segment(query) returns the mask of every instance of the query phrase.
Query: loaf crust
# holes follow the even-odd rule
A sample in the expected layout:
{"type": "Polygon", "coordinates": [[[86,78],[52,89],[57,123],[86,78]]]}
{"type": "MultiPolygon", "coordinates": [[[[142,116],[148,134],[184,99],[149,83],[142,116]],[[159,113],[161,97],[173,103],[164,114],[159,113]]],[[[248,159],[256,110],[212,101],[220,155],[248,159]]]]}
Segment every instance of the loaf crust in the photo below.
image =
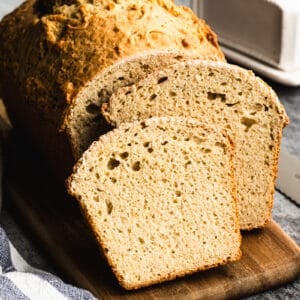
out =
{"type": "MultiPolygon", "coordinates": [[[[194,15],[190,9],[178,6],[169,0],[119,1],[106,0],[98,1],[86,1],[82,0],[66,1],[54,1],[28,0],[8,16],[4,17],[0,24],[0,37],[1,41],[0,50],[0,95],[8,108],[8,112],[12,117],[12,122],[25,130],[31,135],[38,139],[38,144],[49,135],[53,136],[50,140],[54,140],[57,135],[67,140],[63,144],[69,144],[60,156],[70,156],[69,160],[74,161],[78,158],[78,154],[69,151],[77,148],[73,144],[76,138],[64,132],[69,125],[70,112],[69,107],[74,103],[79,92],[84,89],[87,84],[106,68],[125,57],[144,51],[155,49],[176,49],[187,53],[196,52],[199,57],[217,60],[224,60],[215,35],[205,23],[194,15]],[[36,133],[32,133],[32,126],[30,119],[31,114],[36,121],[43,120],[50,123],[49,128],[41,129],[36,133]],[[26,107],[23,113],[29,115],[19,118],[22,111],[16,113],[15,109],[20,105],[26,107]],[[18,114],[18,120],[13,117],[18,114]],[[57,134],[59,130],[63,134],[57,134]]],[[[58,139],[53,145],[48,147],[55,148],[59,141],[58,139]]]]}
{"type": "Polygon", "coordinates": [[[118,128],[102,136],[92,144],[75,166],[73,174],[67,181],[69,193],[76,197],[105,257],[124,289],[135,289],[158,283],[217,266],[240,258],[241,235],[239,231],[233,163],[233,143],[227,135],[208,125],[195,120],[176,117],[162,117],[122,125],[118,128]],[[218,245],[214,242],[217,235],[218,245]],[[207,224],[205,215],[210,220],[207,224]],[[175,164],[171,169],[169,163],[175,164]],[[185,247],[179,243],[186,243],[185,247]]]}

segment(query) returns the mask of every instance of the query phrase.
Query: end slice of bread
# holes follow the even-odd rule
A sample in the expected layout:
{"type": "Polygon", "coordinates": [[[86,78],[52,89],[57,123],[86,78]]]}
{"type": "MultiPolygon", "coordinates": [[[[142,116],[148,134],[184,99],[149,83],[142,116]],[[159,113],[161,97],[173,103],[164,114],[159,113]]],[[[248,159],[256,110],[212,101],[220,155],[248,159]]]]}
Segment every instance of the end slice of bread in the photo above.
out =
{"type": "Polygon", "coordinates": [[[108,131],[108,126],[100,112],[102,104],[107,102],[114,91],[121,87],[129,86],[142,79],[151,73],[158,70],[163,69],[173,64],[183,61],[199,58],[199,54],[193,52],[189,53],[173,50],[151,50],[138,53],[125,58],[112,65],[107,68],[86,85],[78,95],[70,107],[65,119],[65,125],[66,131],[72,141],[73,152],[76,159],[77,160],[93,141],[97,139],[99,135],[108,131]]]}
{"type": "Polygon", "coordinates": [[[236,260],[240,257],[240,247],[241,239],[237,217],[236,194],[232,160],[233,146],[226,134],[192,119],[172,117],[168,118],[154,118],[140,122],[125,124],[101,137],[84,154],[75,167],[74,172],[67,182],[69,192],[77,198],[99,244],[121,285],[127,289],[135,289],[168,280],[236,260]]]}
{"type": "Polygon", "coordinates": [[[235,168],[237,184],[238,205],[242,230],[262,227],[270,220],[273,201],[274,185],[277,174],[278,156],[283,127],[288,123],[288,118],[274,91],[265,83],[251,72],[236,66],[219,62],[212,62],[196,60],[178,63],[150,75],[146,78],[127,88],[120,89],[113,94],[108,103],[103,105],[103,115],[114,125],[118,126],[123,122],[146,119],[152,116],[182,116],[200,119],[206,118],[208,122],[225,130],[233,139],[236,145],[235,168]]]}

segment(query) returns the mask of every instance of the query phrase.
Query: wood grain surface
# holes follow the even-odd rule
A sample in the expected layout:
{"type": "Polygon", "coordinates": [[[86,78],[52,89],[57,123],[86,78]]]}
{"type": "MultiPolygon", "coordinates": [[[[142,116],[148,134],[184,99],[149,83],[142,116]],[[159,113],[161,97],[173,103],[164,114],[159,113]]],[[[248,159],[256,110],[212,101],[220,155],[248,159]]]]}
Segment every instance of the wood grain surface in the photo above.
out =
{"type": "Polygon", "coordinates": [[[127,292],[120,287],[107,265],[101,256],[96,244],[83,219],[76,201],[67,195],[63,184],[56,180],[48,167],[31,146],[26,144],[22,138],[16,136],[6,152],[5,165],[5,191],[8,205],[18,217],[20,221],[33,235],[37,241],[52,260],[60,275],[69,282],[89,290],[100,299],[231,299],[253,294],[288,282],[300,275],[300,250],[296,243],[287,236],[275,222],[271,221],[265,229],[244,233],[242,247],[243,255],[240,261],[199,273],[180,279],[131,292],[127,292]]]}

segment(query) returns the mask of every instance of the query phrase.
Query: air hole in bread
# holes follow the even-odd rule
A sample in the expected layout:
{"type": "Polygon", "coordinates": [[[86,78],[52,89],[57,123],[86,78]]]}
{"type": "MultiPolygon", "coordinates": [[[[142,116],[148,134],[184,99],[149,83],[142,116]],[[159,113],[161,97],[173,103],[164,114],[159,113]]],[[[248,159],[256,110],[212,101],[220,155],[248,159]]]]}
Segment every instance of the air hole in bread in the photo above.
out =
{"type": "Polygon", "coordinates": [[[117,46],[113,48],[115,49],[114,50],[117,55],[120,55],[120,50],[118,46],[117,46]]]}
{"type": "Polygon", "coordinates": [[[145,242],[145,240],[143,238],[139,237],[138,239],[141,244],[144,244],[145,242]]]}
{"type": "Polygon", "coordinates": [[[122,76],[118,77],[119,82],[120,81],[122,81],[126,78],[123,76],[122,76]]]}
{"type": "Polygon", "coordinates": [[[164,77],[159,78],[157,82],[159,84],[160,84],[168,80],[168,77],[166,76],[162,76],[164,77]]]}
{"type": "Polygon", "coordinates": [[[236,105],[240,104],[240,101],[236,101],[238,102],[230,103],[226,103],[224,104],[228,107],[232,107],[236,105]]]}
{"type": "Polygon", "coordinates": [[[152,153],[154,151],[153,148],[149,148],[148,151],[150,153],[152,153]]]}
{"type": "Polygon", "coordinates": [[[110,179],[112,183],[116,183],[117,181],[117,179],[113,177],[110,177],[110,179]]]}
{"type": "Polygon", "coordinates": [[[107,168],[110,170],[112,170],[116,168],[120,165],[120,161],[117,160],[113,158],[110,158],[109,162],[108,160],[107,168]]]}
{"type": "Polygon", "coordinates": [[[129,89],[126,93],[125,91],[125,95],[127,95],[131,94],[131,91],[129,89]]]}
{"type": "Polygon", "coordinates": [[[140,124],[142,129],[144,129],[148,127],[145,122],[141,122],[140,124]]]}
{"type": "Polygon", "coordinates": [[[150,143],[151,142],[144,142],[143,146],[147,148],[148,146],[149,148],[150,143]]]}
{"type": "Polygon", "coordinates": [[[115,6],[112,4],[108,4],[110,5],[107,5],[103,8],[106,8],[104,9],[109,11],[112,10],[115,6]]]}
{"type": "Polygon", "coordinates": [[[158,96],[156,94],[152,94],[149,99],[151,101],[152,101],[158,96]]]}
{"type": "Polygon", "coordinates": [[[226,145],[223,143],[217,142],[216,141],[215,146],[220,147],[224,149],[226,148],[226,145]]]}
{"type": "Polygon", "coordinates": [[[181,42],[183,47],[186,48],[190,48],[190,44],[186,39],[182,39],[182,41],[181,42]]]}
{"type": "Polygon", "coordinates": [[[254,119],[246,117],[243,117],[241,120],[241,125],[242,123],[245,127],[245,132],[248,132],[251,127],[258,122],[254,119]]]}
{"type": "Polygon", "coordinates": [[[93,103],[89,104],[86,108],[86,111],[91,114],[98,114],[100,113],[100,109],[99,106],[93,103]]]}
{"type": "Polygon", "coordinates": [[[163,146],[165,146],[168,142],[169,141],[165,141],[160,144],[163,146]]]}
{"type": "Polygon", "coordinates": [[[190,160],[186,162],[184,166],[186,167],[184,168],[187,168],[189,164],[190,166],[192,164],[190,160]]]}
{"type": "Polygon", "coordinates": [[[158,129],[165,132],[166,130],[166,128],[165,127],[157,126],[157,130],[158,129]]]}
{"type": "Polygon", "coordinates": [[[178,94],[174,91],[170,91],[169,94],[171,97],[176,97],[177,95],[178,94]]]}
{"type": "Polygon", "coordinates": [[[206,153],[207,153],[207,154],[212,152],[212,150],[208,148],[204,148],[204,147],[200,149],[202,151],[200,152],[206,153]]]}
{"type": "Polygon", "coordinates": [[[113,207],[112,203],[108,200],[105,201],[107,209],[107,213],[110,215],[112,213],[113,207]]]}
{"type": "Polygon", "coordinates": [[[194,136],[193,139],[193,140],[196,144],[200,144],[206,142],[207,140],[208,139],[199,138],[198,136],[194,136]]]}
{"type": "Polygon", "coordinates": [[[207,97],[209,100],[213,100],[220,99],[221,101],[225,101],[226,99],[226,95],[222,93],[207,92],[207,97]]]}
{"type": "Polygon", "coordinates": [[[113,31],[117,33],[118,32],[121,30],[116,26],[114,26],[113,31]]]}
{"type": "Polygon", "coordinates": [[[136,161],[132,166],[132,170],[135,171],[139,171],[141,168],[140,161],[136,161]]]}
{"type": "Polygon", "coordinates": [[[128,158],[129,154],[128,152],[124,152],[120,154],[120,156],[123,160],[124,159],[128,158]]]}
{"type": "Polygon", "coordinates": [[[182,194],[182,192],[180,191],[176,191],[175,193],[177,197],[180,197],[182,194]]]}

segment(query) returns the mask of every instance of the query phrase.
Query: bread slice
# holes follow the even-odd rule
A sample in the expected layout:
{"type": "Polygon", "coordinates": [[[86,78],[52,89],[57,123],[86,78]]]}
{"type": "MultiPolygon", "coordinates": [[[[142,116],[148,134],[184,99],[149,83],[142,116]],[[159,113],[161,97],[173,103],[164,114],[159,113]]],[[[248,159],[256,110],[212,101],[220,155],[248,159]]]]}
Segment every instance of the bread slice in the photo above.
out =
{"type": "Polygon", "coordinates": [[[240,224],[242,229],[251,229],[264,226],[270,220],[273,201],[274,184],[277,173],[278,155],[283,127],[288,123],[288,118],[276,95],[273,90],[251,72],[230,64],[199,61],[195,60],[177,64],[150,75],[145,79],[130,87],[121,89],[114,93],[109,102],[103,106],[103,113],[109,122],[117,126],[124,122],[140,120],[153,116],[186,116],[201,119],[205,117],[212,123],[225,130],[232,136],[236,145],[235,168],[237,184],[238,206],[240,217],[240,224]]]}
{"type": "Polygon", "coordinates": [[[195,120],[176,117],[154,118],[139,122],[125,124],[101,137],[86,151],[74,168],[74,172],[68,180],[68,191],[77,198],[98,242],[121,285],[127,289],[134,289],[182,276],[196,271],[210,268],[239,258],[241,238],[237,218],[235,182],[233,177],[232,154],[232,145],[226,135],[195,120]]]}
{"type": "MultiPolygon", "coordinates": [[[[197,18],[191,10],[177,5],[172,0],[101,0],[95,1],[63,0],[27,0],[13,12],[2,19],[0,23],[0,95],[8,109],[14,127],[25,131],[35,141],[52,165],[65,166],[68,160],[67,172],[93,138],[87,139],[76,131],[84,132],[84,127],[91,123],[90,118],[76,126],[76,121],[81,119],[77,113],[87,115],[86,109],[93,110],[93,106],[86,105],[80,101],[89,100],[77,94],[86,89],[85,96],[89,94],[90,82],[111,65],[129,56],[148,50],[176,50],[188,53],[195,52],[198,57],[216,60],[226,60],[219,47],[216,36],[205,22],[197,18]],[[80,108],[76,109],[77,104],[80,108]]],[[[101,99],[101,85],[98,90],[101,99]]],[[[96,117],[94,122],[98,122],[96,117]]]]}
{"type": "Polygon", "coordinates": [[[136,54],[123,59],[107,68],[93,80],[87,84],[83,90],[78,95],[75,102],[70,107],[69,112],[65,120],[65,129],[69,136],[73,141],[73,152],[76,159],[79,159],[82,154],[94,140],[107,131],[107,126],[104,118],[100,113],[101,105],[109,100],[112,93],[118,88],[131,85],[156,70],[163,69],[168,66],[179,62],[197,58],[196,54],[170,50],[151,50],[136,54]]]}

